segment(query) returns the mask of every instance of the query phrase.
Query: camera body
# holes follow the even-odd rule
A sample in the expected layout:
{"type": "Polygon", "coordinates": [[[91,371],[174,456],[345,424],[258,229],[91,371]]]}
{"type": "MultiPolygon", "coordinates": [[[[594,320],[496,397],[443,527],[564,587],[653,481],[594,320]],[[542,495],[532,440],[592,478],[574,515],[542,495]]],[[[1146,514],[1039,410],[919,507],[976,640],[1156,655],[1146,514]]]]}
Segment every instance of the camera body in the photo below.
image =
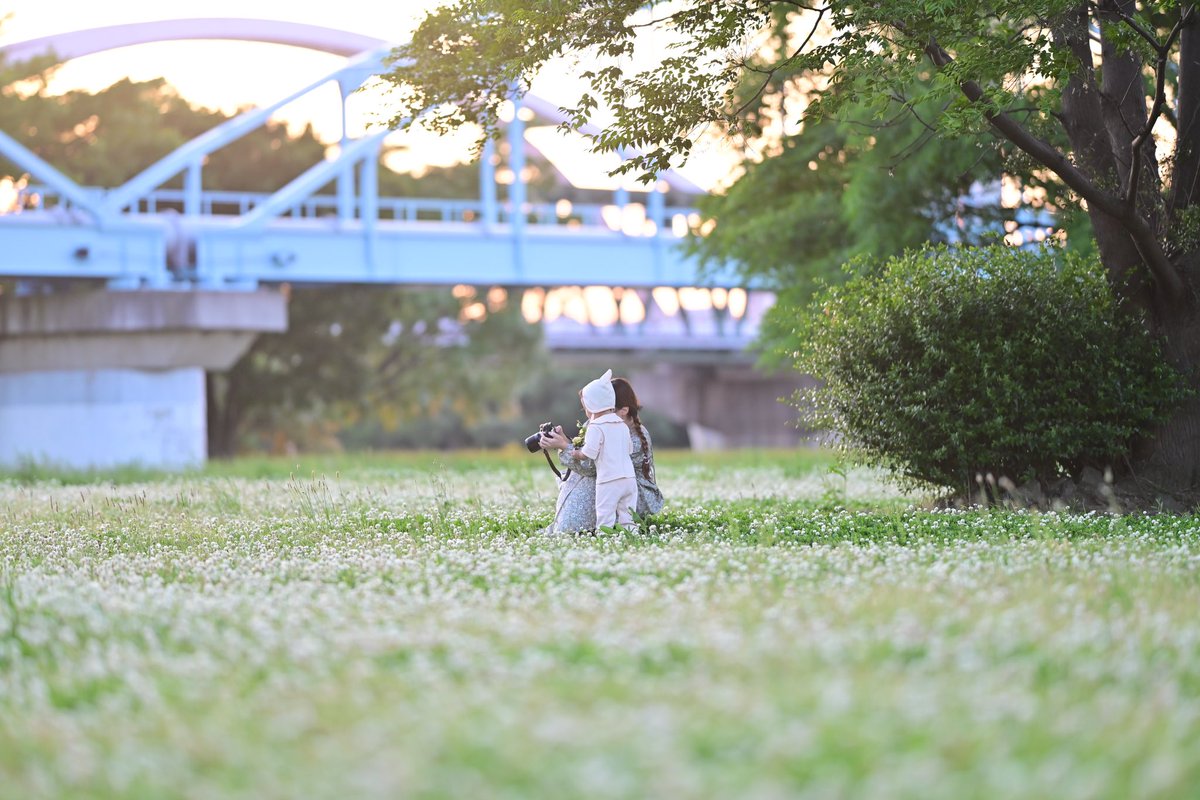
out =
{"type": "Polygon", "coordinates": [[[555,425],[551,422],[545,422],[539,426],[539,431],[531,435],[524,440],[524,444],[530,453],[536,453],[541,449],[540,444],[542,436],[552,433],[555,425]]]}

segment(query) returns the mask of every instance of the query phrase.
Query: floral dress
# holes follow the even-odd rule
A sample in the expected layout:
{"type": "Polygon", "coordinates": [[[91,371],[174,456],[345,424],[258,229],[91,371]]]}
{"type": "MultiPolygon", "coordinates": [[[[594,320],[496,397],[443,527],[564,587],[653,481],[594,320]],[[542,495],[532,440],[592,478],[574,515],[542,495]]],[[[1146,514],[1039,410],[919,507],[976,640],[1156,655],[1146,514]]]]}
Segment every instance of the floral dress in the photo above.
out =
{"type": "MultiPolygon", "coordinates": [[[[573,443],[558,455],[560,463],[564,470],[571,470],[565,481],[560,482],[555,518],[548,531],[554,533],[567,533],[595,529],[596,465],[591,459],[581,456],[577,459],[572,456],[578,449],[573,443]]],[[[631,437],[633,448],[631,456],[638,488],[638,499],[636,512],[640,517],[658,513],[663,505],[663,497],[654,480],[653,449],[648,431],[643,425],[641,429],[648,446],[643,450],[641,438],[635,435],[631,437]],[[650,477],[646,478],[642,468],[646,462],[650,465],[650,477]]]]}

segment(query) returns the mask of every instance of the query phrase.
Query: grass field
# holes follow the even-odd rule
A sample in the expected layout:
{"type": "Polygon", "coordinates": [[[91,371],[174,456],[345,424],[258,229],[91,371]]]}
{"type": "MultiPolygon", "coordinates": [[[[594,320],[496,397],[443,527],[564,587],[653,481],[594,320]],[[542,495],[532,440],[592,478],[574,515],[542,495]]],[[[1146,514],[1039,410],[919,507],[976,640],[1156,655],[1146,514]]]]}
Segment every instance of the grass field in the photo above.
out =
{"type": "Polygon", "coordinates": [[[640,535],[542,537],[553,508],[553,477],[540,459],[520,454],[425,454],[233,462],[190,475],[13,473],[0,486],[0,797],[5,798],[627,798],[1015,798],[1198,797],[1200,786],[1200,518],[908,511],[911,502],[867,472],[835,470],[821,455],[752,452],[714,455],[664,454],[658,464],[668,510],[640,535]]]}

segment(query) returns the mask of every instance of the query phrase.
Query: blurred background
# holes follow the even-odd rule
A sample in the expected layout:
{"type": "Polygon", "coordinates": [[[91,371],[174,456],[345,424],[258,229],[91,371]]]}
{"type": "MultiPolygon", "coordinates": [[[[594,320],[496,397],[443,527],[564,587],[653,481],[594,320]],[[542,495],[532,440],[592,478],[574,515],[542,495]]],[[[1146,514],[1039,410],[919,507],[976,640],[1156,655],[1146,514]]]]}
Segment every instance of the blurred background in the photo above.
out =
{"type": "Polygon", "coordinates": [[[371,3],[206,2],[202,9],[166,14],[160,2],[46,3],[10,2],[0,33],[3,82],[0,104],[0,463],[106,467],[130,463],[172,468],[245,453],[287,453],[374,449],[512,447],[547,419],[572,429],[581,418],[577,389],[608,367],[632,380],[645,406],[643,417],[660,447],[794,446],[807,440],[786,401],[802,383],[798,374],[757,366],[752,344],[775,295],[740,283],[722,264],[702,263],[688,243],[712,230],[696,204],[737,175],[741,156],[717,137],[703,139],[688,165],[647,184],[607,174],[620,161],[591,154],[583,137],[558,131],[558,106],[575,100],[574,86],[556,74],[538,80],[525,100],[504,110],[505,129],[479,153],[477,130],[444,139],[416,129],[389,132],[389,97],[370,75],[389,45],[404,40],[433,0],[381,6],[371,3]]]}

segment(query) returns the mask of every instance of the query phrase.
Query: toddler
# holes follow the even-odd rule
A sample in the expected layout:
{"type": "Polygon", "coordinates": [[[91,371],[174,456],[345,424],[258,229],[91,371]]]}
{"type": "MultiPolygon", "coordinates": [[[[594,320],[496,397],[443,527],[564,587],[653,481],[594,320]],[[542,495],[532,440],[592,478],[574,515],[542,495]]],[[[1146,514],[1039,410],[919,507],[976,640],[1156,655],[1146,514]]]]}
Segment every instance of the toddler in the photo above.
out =
{"type": "Polygon", "coordinates": [[[637,504],[638,491],[631,459],[632,442],[628,426],[615,411],[616,397],[611,381],[611,369],[599,378],[587,384],[580,393],[582,403],[589,419],[580,453],[594,461],[596,466],[596,524],[598,529],[615,525],[631,526],[633,522],[632,510],[637,504]]]}

